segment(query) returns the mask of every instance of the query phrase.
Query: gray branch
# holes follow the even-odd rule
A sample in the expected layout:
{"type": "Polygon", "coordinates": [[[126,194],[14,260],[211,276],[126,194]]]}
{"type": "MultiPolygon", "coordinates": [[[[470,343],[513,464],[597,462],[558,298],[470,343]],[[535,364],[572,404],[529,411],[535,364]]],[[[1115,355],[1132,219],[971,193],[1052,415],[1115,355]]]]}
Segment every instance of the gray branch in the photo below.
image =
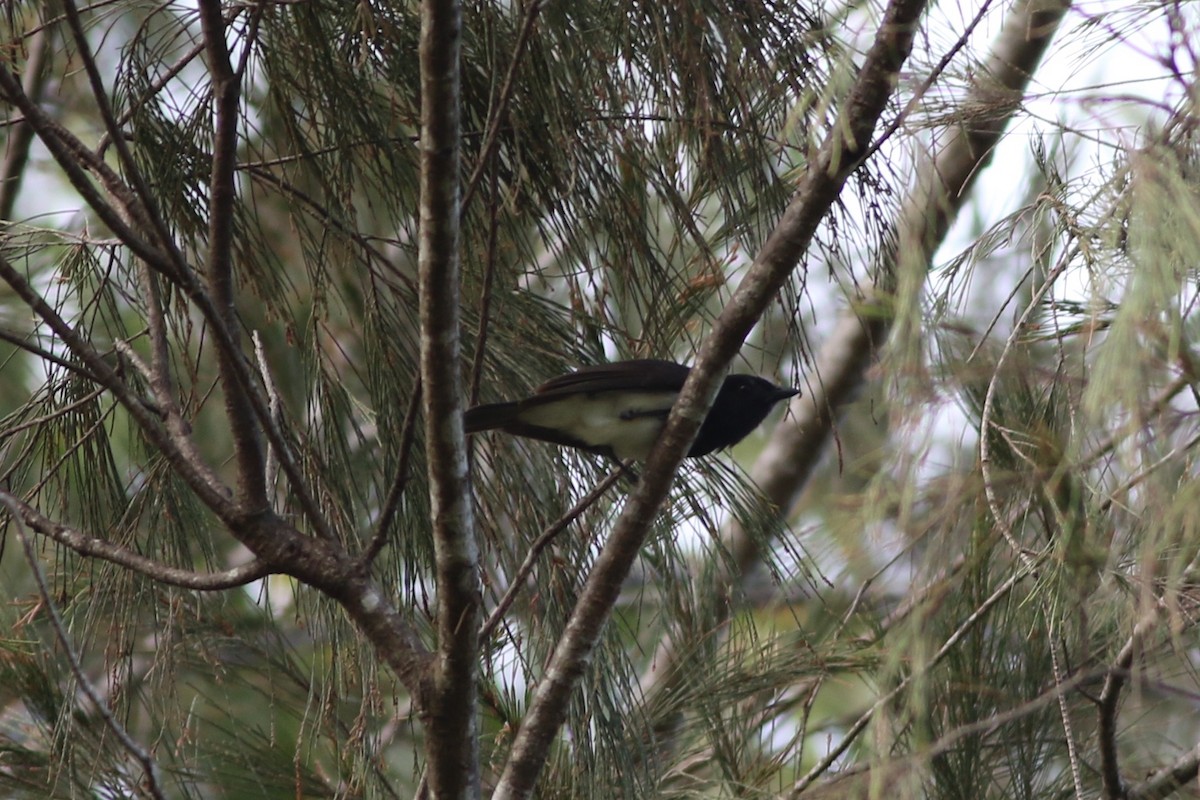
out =
{"type": "Polygon", "coordinates": [[[538,688],[494,795],[499,800],[529,797],[555,737],[565,719],[571,695],[577,687],[624,582],[680,464],[710,406],[729,365],[751,328],[793,271],[823,219],[868,147],[879,119],[894,88],[898,72],[910,52],[919,17],[925,8],[925,0],[893,0],[840,114],[796,194],[704,344],[643,475],[595,564],[538,688]]]}
{"type": "Polygon", "coordinates": [[[418,261],[421,347],[420,358],[437,589],[437,649],[422,717],[427,730],[428,782],[434,797],[444,800],[479,797],[478,631],[481,612],[478,547],[472,511],[466,444],[462,421],[463,388],[461,376],[460,309],[460,54],[463,12],[457,0],[423,0],[419,54],[421,70],[420,221],[418,261]]]}

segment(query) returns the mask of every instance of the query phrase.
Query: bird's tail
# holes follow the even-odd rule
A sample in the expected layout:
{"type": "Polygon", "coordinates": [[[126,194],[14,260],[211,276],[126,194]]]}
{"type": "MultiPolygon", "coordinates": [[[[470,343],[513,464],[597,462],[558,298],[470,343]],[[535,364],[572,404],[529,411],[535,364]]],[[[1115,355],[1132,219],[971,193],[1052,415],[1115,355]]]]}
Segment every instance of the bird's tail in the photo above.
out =
{"type": "Polygon", "coordinates": [[[465,432],[469,434],[495,429],[502,429],[516,421],[518,406],[516,402],[501,403],[481,405],[471,408],[465,412],[464,418],[465,432]]]}

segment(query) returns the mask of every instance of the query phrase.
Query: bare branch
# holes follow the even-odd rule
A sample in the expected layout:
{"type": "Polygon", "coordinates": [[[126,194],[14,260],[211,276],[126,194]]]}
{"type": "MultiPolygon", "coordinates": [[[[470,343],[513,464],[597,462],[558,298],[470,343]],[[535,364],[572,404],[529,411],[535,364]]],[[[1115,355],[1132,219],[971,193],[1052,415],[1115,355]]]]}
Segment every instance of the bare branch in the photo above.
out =
{"type": "Polygon", "coordinates": [[[305,536],[272,514],[233,515],[227,521],[233,534],[259,556],[254,562],[222,573],[205,575],[167,567],[50,520],[31,507],[6,493],[0,493],[0,502],[5,502],[13,513],[30,522],[35,529],[85,555],[99,557],[136,570],[149,577],[186,588],[205,591],[232,588],[273,572],[282,572],[318,589],[339,603],[410,692],[418,709],[422,709],[429,656],[420,638],[354,560],[325,540],[305,536]]]}
{"type": "Polygon", "coordinates": [[[364,569],[368,569],[387,543],[397,510],[409,477],[410,463],[415,435],[417,413],[423,393],[419,375],[410,397],[400,435],[398,464],[382,509],[376,531],[360,558],[360,562],[364,569]]]}
{"type": "MultiPolygon", "coordinates": [[[[11,220],[16,200],[22,181],[30,149],[35,133],[33,126],[23,119],[12,125],[6,138],[4,159],[0,169],[0,220],[11,220]]],[[[44,88],[46,79],[45,61],[49,50],[49,32],[43,29],[33,35],[28,45],[28,54],[25,64],[22,89],[24,94],[38,101],[44,88]]]]}
{"type": "MultiPolygon", "coordinates": [[[[1144,618],[1138,623],[1114,661],[1098,700],[1098,717],[1097,732],[1100,761],[1100,771],[1103,782],[1104,796],[1110,800],[1121,800],[1129,796],[1120,775],[1117,741],[1118,726],[1117,721],[1120,698],[1134,659],[1139,651],[1146,636],[1158,624],[1158,615],[1154,613],[1144,618]]],[[[1195,775],[1195,762],[1193,761],[1191,774],[1195,775]]],[[[1140,796],[1160,796],[1152,794],[1140,794],[1140,796]]]]}
{"type": "Polygon", "coordinates": [[[210,175],[208,250],[205,271],[212,302],[218,317],[213,323],[222,325],[233,346],[218,348],[219,373],[238,467],[238,502],[247,509],[268,508],[264,457],[259,425],[249,387],[242,379],[245,369],[238,344],[239,321],[234,298],[233,273],[233,226],[236,197],[235,183],[240,95],[240,80],[231,63],[220,0],[201,0],[199,7],[209,69],[212,76],[214,103],[214,147],[210,175]]]}
{"type": "Polygon", "coordinates": [[[1128,788],[1126,792],[1119,796],[1128,800],[1158,800],[1174,795],[1186,785],[1195,781],[1200,773],[1200,742],[1190,750],[1178,758],[1172,765],[1163,768],[1150,775],[1147,779],[1128,788]]]}
{"type": "Polygon", "coordinates": [[[462,418],[464,396],[461,377],[460,304],[460,58],[463,10],[457,0],[422,0],[419,55],[421,70],[420,216],[418,267],[420,311],[421,374],[437,591],[437,654],[425,709],[429,788],[439,800],[477,797],[480,790],[478,685],[478,631],[481,608],[477,543],[471,503],[467,453],[462,418]]]}
{"type": "Polygon", "coordinates": [[[36,531],[84,556],[99,558],[124,567],[164,584],[197,591],[218,591],[242,586],[270,574],[268,566],[258,559],[237,567],[217,573],[202,573],[170,566],[146,557],[117,544],[84,533],[67,525],[52,520],[27,503],[6,492],[0,491],[0,501],[19,514],[19,519],[36,531]]]}

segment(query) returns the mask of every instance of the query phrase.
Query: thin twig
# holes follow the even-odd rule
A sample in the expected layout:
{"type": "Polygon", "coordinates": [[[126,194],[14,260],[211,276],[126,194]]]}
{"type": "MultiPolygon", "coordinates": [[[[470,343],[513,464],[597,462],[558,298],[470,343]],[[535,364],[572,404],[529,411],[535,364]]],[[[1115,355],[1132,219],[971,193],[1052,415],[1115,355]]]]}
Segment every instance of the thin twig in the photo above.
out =
{"type": "Polygon", "coordinates": [[[486,640],[492,633],[516,598],[526,579],[533,569],[541,553],[554,539],[606,493],[626,473],[623,466],[611,471],[607,476],[560,518],[545,529],[534,541],[521,565],[514,574],[504,595],[479,631],[480,640],[486,640]]]}
{"type": "MultiPolygon", "coordinates": [[[[73,186],[91,209],[132,253],[179,286],[210,324],[222,362],[222,376],[233,377],[239,382],[232,397],[249,405],[280,457],[283,470],[288,476],[290,487],[313,530],[324,539],[334,540],[336,536],[320,508],[299,467],[291,457],[285,437],[272,420],[266,402],[261,398],[238,343],[236,318],[231,326],[221,307],[206,291],[172,242],[167,243],[167,252],[157,249],[127,223],[126,216],[136,216],[138,201],[112,169],[65,128],[47,115],[26,95],[10,70],[0,63],[0,96],[8,100],[24,114],[73,186]],[[120,208],[114,207],[104,199],[88,176],[88,171],[97,175],[106,192],[120,202],[120,208]]],[[[228,215],[215,213],[210,222],[222,222],[219,230],[227,230],[228,215]]],[[[230,421],[248,423],[246,415],[241,413],[230,421]]],[[[214,243],[210,237],[210,257],[217,258],[214,243]]],[[[167,450],[178,450],[186,443],[182,441],[167,450]]],[[[204,6],[212,9],[220,4],[209,3],[204,6]]],[[[208,494],[206,503],[216,498],[208,494]]],[[[136,415],[140,425],[145,421],[136,415]]]]}
{"type": "Polygon", "coordinates": [[[16,333],[0,328],[0,340],[8,343],[36,357],[41,360],[55,365],[81,378],[94,383],[102,383],[95,374],[79,364],[70,361],[50,351],[29,342],[29,338],[35,334],[31,333],[16,333]]]}
{"type": "Polygon", "coordinates": [[[412,389],[400,436],[398,464],[381,513],[377,529],[371,541],[359,559],[362,569],[368,570],[387,543],[398,507],[409,478],[411,455],[415,439],[416,425],[422,393],[419,374],[412,389]]]}
{"type": "MultiPolygon", "coordinates": [[[[13,124],[6,136],[4,161],[0,169],[0,218],[6,229],[11,219],[28,160],[30,149],[35,133],[34,127],[22,118],[13,124]]],[[[47,73],[45,66],[51,32],[43,30],[34,34],[27,46],[28,54],[24,64],[23,91],[36,102],[40,102],[46,83],[47,73]]]]}
{"type": "Polygon", "coordinates": [[[207,257],[205,267],[207,284],[217,316],[213,323],[222,327],[234,346],[217,350],[217,360],[237,466],[238,503],[247,510],[269,509],[260,423],[256,417],[251,389],[242,379],[241,349],[238,345],[239,320],[235,303],[233,258],[234,240],[234,215],[237,199],[235,180],[237,159],[238,129],[241,92],[240,78],[232,66],[225,21],[219,0],[199,0],[199,13],[206,49],[207,61],[213,84],[214,123],[209,192],[207,257]]]}
{"type": "MultiPolygon", "coordinates": [[[[286,180],[261,167],[242,163],[238,170],[245,170],[254,179],[268,184],[282,194],[293,208],[300,206],[310,209],[324,228],[338,233],[352,241],[370,257],[362,259],[374,278],[375,273],[372,261],[392,268],[388,277],[398,281],[415,297],[417,288],[412,278],[401,270],[396,269],[387,256],[372,243],[372,238],[356,230],[340,219],[318,200],[286,180]]],[[[398,244],[393,240],[384,240],[393,245],[398,244]]]]}
{"type": "Polygon", "coordinates": [[[889,785],[900,768],[912,765],[919,769],[925,769],[931,760],[952,750],[968,737],[986,738],[1007,725],[1036,713],[1070,693],[1097,679],[1097,672],[1080,672],[1052,686],[1034,698],[1016,707],[958,727],[946,732],[918,752],[885,762],[859,763],[838,771],[831,784],[822,786],[823,793],[830,796],[840,788],[841,783],[854,776],[870,772],[877,785],[889,785]]]}
{"type": "Polygon", "coordinates": [[[47,517],[28,504],[7,492],[0,491],[0,500],[11,510],[18,510],[21,519],[36,531],[84,556],[98,558],[128,569],[160,583],[196,591],[218,591],[244,586],[271,573],[269,567],[258,559],[224,571],[212,573],[202,573],[174,567],[144,556],[118,544],[89,535],[47,517]]]}
{"type": "Polygon", "coordinates": [[[484,170],[490,165],[490,199],[488,237],[486,249],[484,279],[481,292],[477,338],[471,362],[471,376],[468,397],[472,405],[478,402],[490,317],[490,313],[497,258],[497,242],[499,226],[498,166],[492,157],[495,150],[515,84],[515,75],[542,4],[542,0],[528,0],[524,21],[513,49],[513,54],[498,97],[489,115],[489,123],[476,165],[467,183],[459,214],[465,216],[484,170]]]}
{"type": "Polygon", "coordinates": [[[150,83],[145,93],[139,98],[130,102],[128,108],[117,120],[117,133],[105,132],[98,141],[96,150],[98,155],[103,155],[108,146],[116,136],[122,135],[120,128],[129,122],[145,104],[165,88],[173,80],[198,56],[204,51],[205,46],[204,42],[198,42],[172,65],[161,70],[155,80],[150,83]]]}
{"type": "Polygon", "coordinates": [[[47,611],[57,639],[62,647],[71,669],[80,688],[93,704],[107,728],[112,732],[120,744],[141,766],[144,780],[137,787],[154,798],[166,798],[161,786],[158,765],[146,750],[129,734],[104,701],[85,673],[54,601],[33,545],[32,538],[27,534],[20,512],[11,495],[0,491],[0,502],[8,508],[35,580],[44,607],[47,611]]]}
{"type": "Polygon", "coordinates": [[[477,161],[464,189],[459,214],[465,215],[485,169],[497,144],[499,132],[502,130],[515,85],[515,77],[542,6],[543,0],[528,0],[522,25],[513,48],[512,56],[498,97],[494,106],[489,113],[489,124],[477,161]]]}
{"type": "Polygon", "coordinates": [[[73,0],[62,0],[68,26],[74,38],[76,48],[75,55],[82,64],[89,80],[92,96],[106,129],[111,137],[127,181],[133,191],[129,196],[132,201],[126,209],[136,224],[151,233],[158,245],[172,256],[177,265],[182,263],[182,256],[174,245],[174,240],[156,205],[155,196],[150,190],[125,138],[121,135],[100,71],[93,57],[83,24],[73,0]]]}
{"type": "Polygon", "coordinates": [[[985,394],[980,420],[979,442],[980,468],[985,496],[994,521],[1009,546],[1027,569],[1034,561],[1034,557],[1019,542],[1001,509],[996,487],[996,480],[992,470],[991,444],[995,399],[999,385],[1003,366],[1042,300],[1054,284],[1055,280],[1064,273],[1070,262],[1070,250],[1058,262],[1031,298],[1012,330],[996,360],[985,394]]]}
{"type": "Polygon", "coordinates": [[[891,690],[873,704],[843,735],[840,741],[801,779],[792,788],[790,797],[797,798],[819,777],[837,761],[864,730],[879,709],[890,702],[911,684],[941,662],[976,624],[1021,581],[1034,572],[1028,569],[1020,569],[999,586],[976,610],[963,621],[921,670],[910,673],[891,690]]]}
{"type": "Polygon", "coordinates": [[[138,271],[145,305],[151,354],[151,368],[145,376],[157,403],[165,414],[179,416],[178,405],[173,391],[168,326],[163,305],[159,275],[144,262],[139,262],[138,271]]]}
{"type": "Polygon", "coordinates": [[[1104,797],[1108,800],[1125,800],[1127,793],[1120,772],[1117,747],[1118,717],[1120,698],[1135,656],[1139,651],[1146,636],[1158,623],[1158,613],[1151,613],[1136,624],[1129,638],[1118,654],[1109,671],[1097,702],[1098,706],[1097,732],[1100,768],[1104,791],[1104,797]]]}
{"type": "MultiPolygon", "coordinates": [[[[1075,741],[1074,730],[1070,715],[1070,707],[1065,692],[1059,692],[1057,699],[1057,703],[1065,740],[1067,746],[1068,760],[1072,777],[1076,800],[1082,800],[1085,796],[1079,755],[1075,741]]],[[[1055,686],[1065,685],[1066,679],[1062,667],[1063,656],[1057,633],[1057,625],[1052,621],[1047,627],[1048,645],[1051,657],[1052,673],[1055,686]]]]}
{"type": "MultiPolygon", "coordinates": [[[[265,388],[268,399],[268,406],[272,419],[277,426],[282,424],[282,403],[279,392],[270,370],[260,332],[256,330],[252,333],[252,342],[260,378],[265,388]]],[[[266,460],[264,469],[267,488],[273,495],[276,491],[280,462],[280,458],[275,447],[268,441],[266,452],[266,460]]]]}
{"type": "MultiPolygon", "coordinates": [[[[900,112],[883,130],[860,160],[864,161],[870,158],[896,133],[916,110],[929,91],[949,66],[951,62],[967,44],[970,37],[991,9],[992,0],[984,0],[972,20],[962,29],[953,45],[947,50],[922,81],[900,112]]],[[[996,115],[1003,119],[1008,115],[1002,112],[996,115]]]]}
{"type": "MultiPolygon", "coordinates": [[[[958,554],[947,568],[939,571],[936,575],[921,586],[906,592],[903,601],[899,604],[877,623],[877,630],[882,631],[890,630],[919,609],[927,609],[926,600],[940,601],[949,589],[950,581],[969,563],[965,554],[958,554]]],[[[876,632],[858,637],[861,642],[877,642],[880,637],[876,632]]],[[[843,616],[839,631],[851,620],[849,612],[843,616]]]]}
{"type": "MultiPolygon", "coordinates": [[[[48,413],[5,427],[0,435],[0,441],[8,440],[25,430],[39,427],[54,420],[65,416],[90,404],[104,394],[106,390],[101,384],[79,399],[59,407],[48,413]]],[[[0,483],[4,479],[0,478],[0,483]]]]}

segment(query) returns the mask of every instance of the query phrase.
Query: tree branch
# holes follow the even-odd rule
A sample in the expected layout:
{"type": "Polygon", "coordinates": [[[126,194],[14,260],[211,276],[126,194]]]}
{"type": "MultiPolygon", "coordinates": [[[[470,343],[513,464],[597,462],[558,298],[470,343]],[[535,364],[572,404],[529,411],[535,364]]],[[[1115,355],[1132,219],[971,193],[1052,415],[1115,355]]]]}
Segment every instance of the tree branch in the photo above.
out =
{"type": "Polygon", "coordinates": [[[407,407],[400,435],[398,464],[382,509],[376,531],[367,547],[359,558],[364,569],[369,569],[387,543],[395,516],[409,478],[411,454],[415,437],[416,421],[423,392],[419,375],[407,407]]]}
{"type": "MultiPolygon", "coordinates": [[[[254,380],[238,344],[238,325],[231,327],[172,242],[165,251],[154,248],[125,219],[138,219],[137,200],[104,161],[97,158],[71,133],[49,117],[25,95],[20,85],[8,70],[0,66],[0,97],[5,97],[20,109],[87,205],[132,253],[181,289],[210,323],[220,353],[223,375],[233,375],[242,385],[241,397],[253,411],[279,455],[281,464],[310,523],[319,535],[332,540],[333,534],[292,455],[287,443],[266,404],[256,391],[254,380]],[[96,174],[104,188],[120,205],[115,207],[106,201],[88,177],[88,169],[96,174]]],[[[184,435],[177,439],[177,450],[193,451],[190,438],[184,435]]],[[[88,360],[72,345],[72,349],[86,364],[88,360]]],[[[12,269],[12,274],[27,284],[19,273],[12,269]]],[[[85,348],[91,349],[78,337],[74,337],[85,348]]],[[[113,390],[106,378],[104,384],[113,390]]]]}
{"type": "Polygon", "coordinates": [[[133,201],[128,210],[138,224],[152,233],[160,246],[172,254],[177,262],[182,261],[170,232],[157,209],[154,195],[149,189],[116,120],[98,68],[92,55],[79,13],[73,0],[63,0],[66,20],[75,41],[76,56],[80,61],[88,78],[92,95],[109,136],[114,145],[127,182],[132,190],[131,197],[133,201]]]}
{"type": "MultiPolygon", "coordinates": [[[[145,218],[137,198],[104,161],[92,153],[69,131],[48,116],[24,92],[16,77],[0,64],[0,96],[14,103],[35,131],[87,205],[132,253],[182,289],[209,322],[218,346],[219,367],[223,381],[237,379],[241,388],[223,386],[227,403],[234,402],[243,413],[248,409],[258,418],[258,430],[249,413],[230,414],[231,423],[239,426],[251,439],[239,438],[247,463],[262,462],[260,446],[255,448],[253,442],[259,429],[264,432],[278,454],[283,469],[310,524],[320,537],[335,538],[265,401],[261,397],[240,348],[236,314],[231,325],[228,310],[208,294],[171,240],[162,244],[165,250],[158,249],[129,224],[145,218]],[[88,170],[95,174],[106,192],[117,201],[117,207],[107,202],[88,177],[88,170]],[[256,448],[260,457],[252,456],[256,448]]],[[[232,267],[231,256],[233,182],[231,170],[236,168],[236,151],[227,153],[228,163],[218,164],[215,155],[212,170],[213,180],[229,193],[225,216],[215,213],[209,227],[218,230],[218,240],[230,239],[225,245],[226,257],[215,266],[226,271],[226,280],[232,267]]],[[[223,74],[234,75],[229,61],[219,3],[209,2],[209,25],[221,29],[219,49],[225,53],[223,74]]],[[[236,101],[232,112],[223,117],[226,132],[222,147],[235,146],[236,108],[236,101]]],[[[258,474],[262,488],[261,497],[265,503],[265,469],[248,468],[251,476],[258,474]]],[[[210,239],[210,265],[222,246],[210,239]]],[[[179,448],[188,449],[191,443],[186,435],[178,440],[179,448]]],[[[209,199],[215,210],[217,201],[226,202],[216,195],[209,199]]],[[[237,76],[231,82],[236,96],[237,76]]],[[[223,99],[229,100],[227,88],[223,99]]]]}
{"type": "MultiPolygon", "coordinates": [[[[999,91],[1006,98],[1002,111],[982,122],[972,116],[970,128],[959,128],[936,156],[917,166],[917,179],[895,226],[896,233],[883,237],[891,245],[877,257],[875,286],[866,290],[861,304],[844,310],[817,356],[811,390],[791,403],[791,413],[777,425],[768,444],[750,470],[751,481],[759,487],[764,503],[783,512],[793,506],[823,454],[840,410],[856,392],[876,351],[889,336],[893,318],[886,311],[889,293],[894,290],[902,253],[922,282],[928,262],[967,196],[968,186],[990,155],[1068,6],[1055,0],[1025,0],[1011,11],[975,86],[963,105],[968,108],[984,108],[999,91]]],[[[712,591],[726,595],[763,559],[762,538],[745,530],[733,520],[722,535],[732,567],[721,573],[712,591]]],[[[674,643],[669,635],[660,641],[655,672],[644,676],[642,685],[648,694],[670,687],[670,682],[683,678],[674,667],[674,643]]]]}
{"type": "Polygon", "coordinates": [[[308,537],[278,518],[268,509],[247,511],[236,506],[227,489],[195,453],[188,438],[181,443],[167,433],[159,421],[105,361],[36,292],[25,277],[0,255],[0,277],[94,374],[98,382],[112,392],[149,439],[201,500],[227,525],[233,536],[248,547],[268,570],[286,573],[323,592],[339,603],[413,695],[417,708],[424,708],[425,679],[428,656],[419,637],[370,580],[361,566],[327,539],[308,537]]]}
{"type": "MultiPolygon", "coordinates": [[[[1141,649],[1144,638],[1158,623],[1158,614],[1152,614],[1136,624],[1132,633],[1110,668],[1097,703],[1098,707],[1097,734],[1101,773],[1105,797],[1109,800],[1124,800],[1128,795],[1120,774],[1117,744],[1119,703],[1123,689],[1135,656],[1141,649]]],[[[1194,760],[1191,773],[1195,774],[1194,760]]]]}
{"type": "MultiPolygon", "coordinates": [[[[6,138],[4,159],[0,169],[0,220],[7,221],[12,220],[16,199],[21,185],[31,146],[35,133],[33,126],[25,118],[12,124],[6,138]]],[[[45,62],[49,47],[49,33],[43,29],[34,34],[29,44],[22,85],[22,93],[39,101],[46,82],[45,62]]]]}
{"type": "Polygon", "coordinates": [[[1127,800],[1159,800],[1176,794],[1181,788],[1195,781],[1200,771],[1200,742],[1190,751],[1182,755],[1171,765],[1155,772],[1145,780],[1131,787],[1121,796],[1127,800]]]}
{"type": "Polygon", "coordinates": [[[223,326],[233,346],[218,348],[218,369],[238,467],[238,503],[248,510],[269,507],[265,477],[265,462],[260,429],[248,386],[242,384],[243,366],[236,362],[242,355],[238,345],[240,325],[234,298],[233,275],[233,222],[236,199],[235,177],[237,160],[238,116],[240,100],[240,79],[233,68],[226,39],[226,28],[219,0],[200,0],[199,7],[209,69],[212,76],[215,120],[213,149],[210,176],[208,251],[205,270],[211,299],[219,318],[213,322],[223,326]]]}
{"type": "Polygon", "coordinates": [[[480,788],[478,694],[478,634],[481,600],[478,566],[478,547],[472,512],[466,445],[462,421],[463,401],[460,330],[460,62],[462,10],[458,0],[422,0],[419,55],[421,71],[420,212],[418,268],[420,309],[421,373],[437,590],[437,652],[424,716],[427,732],[428,780],[433,796],[441,800],[478,797],[480,788]]]}
{"type": "Polygon", "coordinates": [[[584,588],[540,684],[494,795],[499,800],[528,797],[566,714],[571,694],[581,679],[605,622],[682,460],[709,408],[731,361],[745,337],[799,261],[825,215],[869,144],[874,130],[894,87],[897,73],[910,52],[918,20],[925,7],[925,0],[893,0],[840,114],[796,194],[706,340],[633,496],[629,499],[584,588]]]}
{"type": "Polygon", "coordinates": [[[246,564],[217,573],[202,573],[170,566],[146,557],[114,543],[88,535],[76,529],[48,518],[32,506],[7,492],[0,491],[0,502],[19,514],[19,518],[32,529],[68,547],[83,556],[99,558],[129,569],[164,584],[197,591],[215,591],[243,586],[270,573],[268,566],[260,560],[256,559],[246,564]]]}
{"type": "Polygon", "coordinates": [[[134,225],[143,225],[137,199],[110,168],[31,101],[9,69],[0,66],[0,96],[17,106],[87,204],[135,255],[179,287],[200,310],[217,341],[226,394],[238,403],[230,422],[253,429],[255,415],[279,450],[281,461],[309,520],[322,539],[310,538],[277,517],[266,507],[254,507],[254,481],[264,482],[262,470],[245,466],[256,462],[254,446],[244,447],[242,470],[252,483],[242,492],[243,502],[234,502],[230,492],[196,452],[190,436],[173,435],[111,365],[46,302],[23,273],[0,254],[0,277],[84,366],[95,383],[110,391],[153,445],[196,494],[256,556],[267,569],[292,575],[337,601],[414,696],[414,705],[423,709],[428,655],[420,638],[351,557],[330,543],[333,537],[263,399],[256,392],[254,379],[237,343],[239,326],[231,304],[233,174],[236,140],[237,84],[229,81],[230,69],[218,2],[203,3],[209,45],[226,56],[223,70],[217,63],[218,145],[212,168],[213,197],[209,273],[228,302],[214,302],[170,241],[164,244],[165,252],[141,237],[134,225]],[[87,171],[94,173],[117,205],[110,204],[92,182],[87,171]]]}
{"type": "Polygon", "coordinates": [[[414,706],[421,715],[427,714],[431,657],[417,633],[360,565],[334,541],[304,535],[271,512],[250,515],[236,522],[235,531],[239,539],[258,552],[260,558],[285,573],[322,592],[340,604],[381,658],[398,677],[412,695],[414,706]]]}

